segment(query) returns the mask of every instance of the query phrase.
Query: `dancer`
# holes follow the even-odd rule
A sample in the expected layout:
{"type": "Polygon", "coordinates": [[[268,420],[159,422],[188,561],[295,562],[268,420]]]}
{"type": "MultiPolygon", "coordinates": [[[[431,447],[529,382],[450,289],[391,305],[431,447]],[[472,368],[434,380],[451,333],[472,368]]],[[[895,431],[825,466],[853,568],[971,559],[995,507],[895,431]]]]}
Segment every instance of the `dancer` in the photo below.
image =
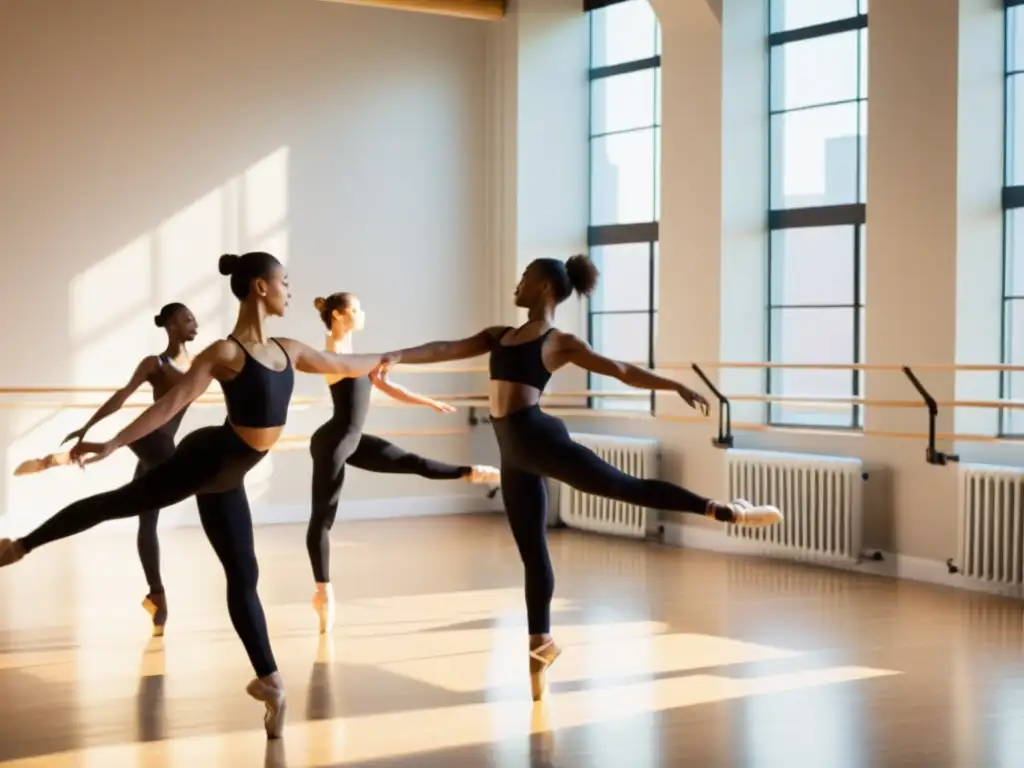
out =
{"type": "Polygon", "coordinates": [[[598,375],[610,376],[636,388],[675,391],[691,406],[706,414],[710,408],[704,397],[684,385],[637,366],[607,359],[574,335],[556,330],[553,324],[556,307],[573,294],[588,295],[595,289],[599,272],[588,258],[577,254],[564,263],[550,258],[534,260],[524,272],[514,294],[516,307],[528,309],[528,321],[519,328],[493,326],[459,341],[434,342],[389,354],[392,361],[419,364],[465,359],[490,353],[489,396],[493,427],[501,454],[501,488],[508,519],[525,568],[525,592],[530,639],[529,650],[532,698],[542,698],[547,670],[561,652],[550,634],[550,604],[554,589],[554,576],[546,540],[547,501],[544,478],[551,477],[583,492],[655,509],[687,512],[739,525],[771,525],[782,521],[782,514],[772,506],[754,506],[744,500],[725,502],[710,500],[669,482],[631,477],[605,462],[592,451],[572,440],[563,422],[540,411],[539,400],[553,372],[571,363],[598,375]]]}
{"type": "Polygon", "coordinates": [[[269,738],[281,736],[286,704],[284,687],[271,648],[264,612],[257,592],[258,566],[255,555],[251,514],[243,483],[245,476],[277,442],[285,425],[294,382],[294,371],[359,377],[388,362],[381,355],[340,355],[319,351],[292,339],[267,337],[265,326],[267,317],[284,315],[289,297],[287,278],[280,261],[266,252],[221,256],[220,273],[230,276],[231,291],[241,301],[237,321],[229,339],[217,341],[198,355],[181,381],[111,440],[103,443],[80,442],[71,450],[72,459],[83,465],[98,461],[163,426],[218,379],[223,390],[228,417],[223,425],[205,427],[188,434],[171,457],[123,487],[73,502],[20,540],[0,539],[0,566],[10,565],[48,543],[80,533],[106,520],[136,516],[147,510],[169,506],[195,494],[203,528],[226,574],[228,612],[256,673],[246,692],[266,705],[265,724],[269,738]]]}
{"type": "MultiPolygon", "coordinates": [[[[455,412],[455,408],[427,397],[413,393],[389,380],[385,371],[378,369],[368,377],[342,378],[334,374],[326,376],[333,403],[333,416],[311,436],[310,451],[313,462],[312,487],[312,508],[306,541],[316,586],[312,605],[319,618],[321,634],[331,631],[335,618],[335,599],[330,577],[330,532],[335,520],[344,481],[346,464],[371,472],[415,475],[436,480],[463,480],[470,483],[497,485],[498,469],[488,466],[455,466],[412,454],[378,437],[362,433],[368,414],[372,386],[400,402],[426,406],[443,413],[455,412]]],[[[341,292],[315,300],[314,306],[327,330],[326,348],[332,353],[351,352],[351,334],[365,327],[365,315],[358,298],[354,294],[341,292]]]]}
{"type": "MultiPolygon", "coordinates": [[[[166,304],[154,318],[156,326],[165,330],[168,339],[166,348],[162,353],[145,357],[137,366],[128,383],[112,395],[90,418],[85,425],[67,435],[61,444],[73,440],[80,442],[94,425],[120,410],[144,382],[152,387],[154,401],[159,400],[183,378],[193,360],[185,345],[196,338],[198,327],[194,314],[182,303],[166,304]]],[[[140,513],[137,540],[137,549],[149,590],[141,605],[151,617],[154,636],[162,636],[168,616],[166,598],[161,576],[158,534],[158,508],[140,513]]],[[[138,458],[134,477],[138,477],[170,456],[175,448],[174,440],[188,405],[164,425],[127,446],[138,458]]],[[[14,474],[27,474],[71,463],[71,452],[63,452],[23,462],[14,474]]]]}

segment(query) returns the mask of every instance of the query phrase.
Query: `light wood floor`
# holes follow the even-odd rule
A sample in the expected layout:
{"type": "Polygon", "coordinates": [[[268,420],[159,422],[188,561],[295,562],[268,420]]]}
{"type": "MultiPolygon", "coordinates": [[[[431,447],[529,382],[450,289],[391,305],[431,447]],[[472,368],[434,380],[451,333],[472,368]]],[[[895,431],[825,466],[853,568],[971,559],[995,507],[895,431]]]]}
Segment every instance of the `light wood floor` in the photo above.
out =
{"type": "Polygon", "coordinates": [[[288,526],[258,530],[262,593],[291,704],[285,740],[266,746],[259,706],[242,691],[252,672],[225,613],[221,571],[200,531],[169,531],[162,538],[171,620],[163,641],[149,640],[147,618],[138,604],[143,588],[131,535],[100,530],[42,551],[0,573],[0,763],[12,766],[195,768],[267,766],[439,766],[638,768],[653,766],[776,766],[816,768],[867,766],[1024,766],[1024,684],[1022,604],[980,595],[781,563],[735,558],[559,531],[551,536],[557,575],[555,633],[567,650],[553,669],[551,697],[537,708],[529,701],[521,568],[503,520],[497,516],[342,523],[335,529],[334,572],[340,606],[338,627],[331,641],[318,642],[303,528],[288,526]]]}

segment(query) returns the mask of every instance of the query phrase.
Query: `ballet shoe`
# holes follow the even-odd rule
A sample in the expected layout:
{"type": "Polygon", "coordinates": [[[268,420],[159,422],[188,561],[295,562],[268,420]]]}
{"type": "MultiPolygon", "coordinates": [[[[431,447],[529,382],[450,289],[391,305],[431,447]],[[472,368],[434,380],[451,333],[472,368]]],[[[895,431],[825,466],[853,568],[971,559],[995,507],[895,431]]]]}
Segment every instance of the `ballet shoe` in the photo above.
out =
{"type": "Polygon", "coordinates": [[[500,472],[497,468],[487,465],[473,465],[470,472],[466,477],[467,482],[474,484],[479,484],[496,485],[500,484],[500,472]]]}
{"type": "Polygon", "coordinates": [[[529,651],[530,669],[531,695],[534,702],[538,702],[543,699],[547,691],[547,672],[551,666],[561,653],[562,649],[552,639],[529,651]]]}
{"type": "Polygon", "coordinates": [[[321,635],[330,633],[333,629],[336,618],[336,608],[334,594],[331,586],[328,584],[326,590],[317,590],[314,594],[312,601],[313,610],[317,613],[319,621],[319,631],[321,635]]]}
{"type": "Polygon", "coordinates": [[[142,606],[150,616],[152,621],[152,637],[163,637],[168,616],[168,612],[165,595],[161,594],[148,594],[142,602],[142,606]]]}
{"type": "Polygon", "coordinates": [[[733,513],[733,524],[751,527],[765,527],[781,523],[785,520],[782,512],[777,508],[771,505],[754,505],[744,499],[737,499],[726,505],[733,513]]]}
{"type": "Polygon", "coordinates": [[[251,697],[264,704],[266,709],[264,719],[266,732],[269,739],[279,739],[282,735],[284,726],[287,703],[284,688],[268,685],[258,678],[254,678],[247,686],[246,691],[251,697]]]}
{"type": "Polygon", "coordinates": [[[15,468],[14,472],[14,476],[23,476],[38,473],[51,468],[65,465],[70,463],[70,454],[66,452],[59,454],[50,454],[42,458],[35,458],[24,461],[15,468]]]}
{"type": "Polygon", "coordinates": [[[18,541],[6,539],[0,539],[0,567],[6,566],[17,562],[23,558],[25,554],[24,546],[18,541]]]}

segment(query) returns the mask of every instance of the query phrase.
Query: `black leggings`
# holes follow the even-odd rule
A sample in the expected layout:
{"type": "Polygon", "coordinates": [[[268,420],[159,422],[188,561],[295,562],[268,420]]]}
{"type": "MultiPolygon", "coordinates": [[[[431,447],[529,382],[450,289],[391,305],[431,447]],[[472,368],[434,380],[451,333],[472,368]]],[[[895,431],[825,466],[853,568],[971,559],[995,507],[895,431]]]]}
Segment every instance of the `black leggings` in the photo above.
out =
{"type": "Polygon", "coordinates": [[[550,477],[583,492],[654,509],[707,514],[709,500],[683,488],[660,480],[637,478],[624,473],[606,462],[589,449],[572,440],[563,422],[542,412],[536,405],[492,421],[501,454],[501,490],[509,523],[525,568],[525,586],[529,631],[533,635],[550,633],[550,605],[554,590],[554,575],[546,541],[547,496],[544,478],[550,477]]]}
{"type": "Polygon", "coordinates": [[[77,501],[66,507],[21,540],[26,551],[30,552],[48,543],[80,533],[108,520],[137,516],[148,510],[165,508],[195,494],[202,526],[225,572],[229,614],[257,675],[263,677],[276,672],[277,668],[270,645],[264,612],[257,593],[258,569],[254,548],[251,514],[243,483],[246,473],[267,454],[250,448],[227,424],[221,426],[200,428],[186,436],[171,457],[122,487],[77,501]]]}
{"type": "MultiPolygon", "coordinates": [[[[160,565],[160,550],[158,536],[158,524],[159,508],[153,508],[140,513],[137,537],[137,548],[139,557],[149,588],[149,595],[164,595],[160,565]]],[[[138,461],[133,479],[137,479],[150,470],[170,457],[175,451],[174,436],[164,430],[157,430],[128,446],[138,458],[138,461]]]]}
{"type": "Polygon", "coordinates": [[[306,542],[315,581],[327,584],[330,580],[330,531],[334,523],[344,482],[346,465],[377,473],[412,474],[435,480],[453,480],[463,478],[472,471],[472,467],[447,464],[410,453],[378,437],[347,431],[343,423],[328,421],[315,432],[311,439],[310,450],[313,461],[312,486],[312,507],[306,542]]]}

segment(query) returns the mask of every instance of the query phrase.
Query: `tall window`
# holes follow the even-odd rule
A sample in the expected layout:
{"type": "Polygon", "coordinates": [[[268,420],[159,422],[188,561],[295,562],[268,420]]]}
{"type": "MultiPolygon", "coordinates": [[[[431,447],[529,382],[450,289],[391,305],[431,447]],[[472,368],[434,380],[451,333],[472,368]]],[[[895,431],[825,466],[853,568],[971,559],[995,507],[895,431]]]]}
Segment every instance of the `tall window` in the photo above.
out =
{"type": "MultiPolygon", "coordinates": [[[[621,360],[653,366],[657,307],[660,140],[660,29],[649,0],[628,0],[610,3],[598,0],[590,14],[591,37],[590,98],[590,225],[588,231],[589,254],[603,274],[598,288],[588,304],[588,332],[590,343],[598,352],[621,360]]],[[[591,399],[592,408],[651,410],[654,398],[607,398],[599,396],[591,399]]],[[[636,392],[612,378],[590,375],[588,388],[599,391],[636,392]]]]}
{"type": "MultiPolygon", "coordinates": [[[[1004,218],[1003,338],[1003,363],[1010,365],[1024,365],[1024,0],[1007,0],[1005,12],[1005,105],[1003,214],[1004,218]]],[[[1024,373],[1005,373],[1001,376],[1000,399],[1024,400],[1024,373]]],[[[1006,409],[1001,412],[1000,431],[1004,434],[1020,435],[1024,430],[1024,411],[1006,409]]]]}
{"type": "MultiPolygon", "coordinates": [[[[767,338],[768,360],[774,363],[852,365],[864,358],[864,232],[866,205],[867,59],[868,32],[867,0],[770,0],[769,59],[769,174],[767,338]]],[[[766,387],[770,395],[810,399],[858,397],[864,395],[860,372],[840,369],[768,369],[766,387]]],[[[771,403],[767,409],[770,424],[857,428],[862,426],[861,407],[847,403],[814,405],[771,403]]]]}

